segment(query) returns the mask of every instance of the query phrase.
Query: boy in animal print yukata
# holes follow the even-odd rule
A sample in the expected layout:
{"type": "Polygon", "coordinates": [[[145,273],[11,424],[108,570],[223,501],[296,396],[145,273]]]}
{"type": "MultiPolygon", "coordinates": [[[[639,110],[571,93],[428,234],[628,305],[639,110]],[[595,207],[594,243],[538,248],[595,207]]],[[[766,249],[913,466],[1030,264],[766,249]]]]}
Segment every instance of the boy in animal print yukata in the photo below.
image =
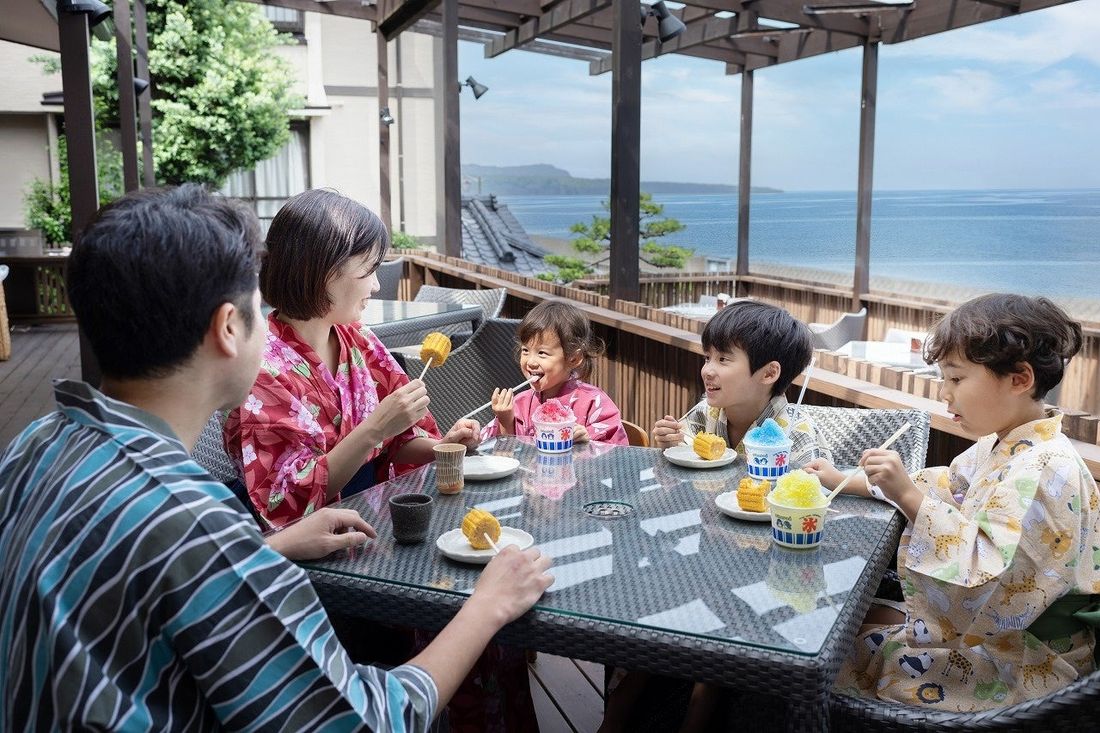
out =
{"type": "MultiPolygon", "coordinates": [[[[972,711],[1013,704],[1048,694],[1093,671],[1094,631],[1083,619],[1100,591],[1100,494],[1087,468],[1061,430],[1061,413],[1044,408],[1042,397],[1062,379],[1065,363],[1081,348],[1081,327],[1047,299],[1000,294],[983,296],[963,304],[936,325],[925,346],[926,360],[939,364],[944,380],[940,397],[965,431],[981,438],[947,467],[927,468],[908,476],[896,452],[869,450],[862,455],[867,480],[852,480],[851,492],[891,501],[910,520],[899,547],[897,564],[905,599],[904,612],[873,605],[835,685],[839,692],[953,711],[972,711]]],[[[826,461],[815,461],[808,470],[817,472],[826,486],[835,486],[843,477],[826,461]]]]}

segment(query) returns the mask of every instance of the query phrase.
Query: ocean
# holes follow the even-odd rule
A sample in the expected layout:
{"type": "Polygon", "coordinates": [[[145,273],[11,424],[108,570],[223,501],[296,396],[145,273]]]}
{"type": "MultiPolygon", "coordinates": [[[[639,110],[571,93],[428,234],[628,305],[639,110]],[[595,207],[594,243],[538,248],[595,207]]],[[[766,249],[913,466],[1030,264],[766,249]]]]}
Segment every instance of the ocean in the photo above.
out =
{"type": "MultiPolygon", "coordinates": [[[[1067,298],[1100,298],[1100,190],[990,190],[986,191],[881,191],[874,194],[872,213],[871,276],[1067,298]]],[[[854,191],[753,194],[750,229],[750,263],[772,263],[850,273],[854,265],[856,200],[854,191]]],[[[654,197],[665,206],[665,215],[680,220],[687,228],[661,241],[693,248],[699,256],[736,259],[737,200],[735,194],[701,195],[676,194],[654,197]]],[[[600,196],[500,196],[531,235],[570,239],[569,225],[603,213],[600,196]]]]}

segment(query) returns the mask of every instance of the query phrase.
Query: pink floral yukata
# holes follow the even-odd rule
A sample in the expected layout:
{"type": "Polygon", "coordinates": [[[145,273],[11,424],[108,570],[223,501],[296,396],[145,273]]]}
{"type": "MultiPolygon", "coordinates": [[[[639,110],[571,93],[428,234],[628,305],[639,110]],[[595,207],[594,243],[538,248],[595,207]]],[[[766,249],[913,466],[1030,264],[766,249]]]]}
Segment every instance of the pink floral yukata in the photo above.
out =
{"type": "MultiPolygon", "coordinates": [[[[262,518],[272,526],[282,526],[325,505],[328,486],[327,453],[375,410],[381,400],[410,381],[391,355],[368,329],[357,324],[334,326],[341,345],[335,377],[309,345],[302,341],[291,326],[277,319],[274,311],[268,318],[269,331],[259,374],[244,404],[230,413],[225,425],[226,450],[239,464],[250,499],[262,518]]],[[[382,456],[376,476],[379,482],[412,469],[413,465],[394,465],[391,456],[415,437],[441,437],[434,418],[428,414],[408,430],[376,446],[364,459],[364,464],[382,456]]]]}
{"type": "MultiPolygon", "coordinates": [[[[557,397],[561,404],[570,408],[576,417],[577,424],[586,426],[590,441],[626,445],[630,444],[622,424],[620,411],[608,395],[598,388],[572,376],[563,386],[557,397]]],[[[538,392],[528,390],[516,395],[514,403],[514,417],[515,435],[523,437],[534,437],[535,433],[532,414],[544,401],[538,392]]],[[[499,421],[494,419],[485,429],[482,437],[486,438],[501,434],[499,421]]]]}

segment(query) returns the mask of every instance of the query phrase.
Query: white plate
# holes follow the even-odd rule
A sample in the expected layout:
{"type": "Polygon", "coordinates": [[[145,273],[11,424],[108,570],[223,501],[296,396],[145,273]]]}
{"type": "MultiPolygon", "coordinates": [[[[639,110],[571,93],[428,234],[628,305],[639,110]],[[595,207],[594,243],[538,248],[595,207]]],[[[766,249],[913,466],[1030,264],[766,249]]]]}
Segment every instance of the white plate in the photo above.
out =
{"type": "Polygon", "coordinates": [[[704,460],[697,455],[692,447],[682,444],[664,450],[663,454],[673,464],[689,468],[715,468],[728,465],[736,459],[737,455],[733,449],[727,448],[720,458],[713,460],[704,460]]]}
{"type": "Polygon", "coordinates": [[[717,495],[714,500],[717,507],[721,512],[729,516],[747,521],[764,522],[770,521],[770,514],[768,511],[760,512],[751,512],[740,509],[737,499],[737,491],[732,491],[717,495]]]}
{"type": "Polygon", "coordinates": [[[518,469],[520,464],[517,459],[506,456],[484,455],[473,455],[464,458],[463,467],[463,474],[465,479],[475,481],[485,481],[499,479],[510,475],[518,469]]]}
{"type": "MultiPolygon", "coordinates": [[[[495,554],[494,549],[477,550],[472,548],[460,528],[456,528],[439,536],[436,541],[437,548],[447,557],[457,561],[478,564],[487,564],[495,554]]],[[[523,551],[534,544],[534,539],[531,534],[519,529],[503,526],[500,537],[497,541],[497,546],[502,549],[509,545],[514,545],[523,551]]]]}

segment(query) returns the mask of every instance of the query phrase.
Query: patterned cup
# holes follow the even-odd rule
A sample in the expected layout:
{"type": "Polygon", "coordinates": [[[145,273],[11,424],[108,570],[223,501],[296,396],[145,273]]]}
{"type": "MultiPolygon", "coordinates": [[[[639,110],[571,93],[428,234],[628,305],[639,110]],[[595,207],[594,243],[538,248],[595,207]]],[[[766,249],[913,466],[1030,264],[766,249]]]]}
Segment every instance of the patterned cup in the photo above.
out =
{"type": "Polygon", "coordinates": [[[465,446],[458,444],[439,444],[434,446],[436,483],[439,494],[450,495],[459,493],[464,485],[464,476],[463,472],[466,450],[465,446]]]}
{"type": "Polygon", "coordinates": [[[746,437],[743,441],[746,453],[745,458],[748,474],[755,479],[775,479],[787,473],[790,467],[789,463],[792,444],[789,438],[782,443],[772,444],[763,444],[755,443],[746,437]]]}
{"type": "Polygon", "coordinates": [[[535,443],[537,450],[546,453],[563,453],[571,451],[573,447],[573,431],[576,423],[575,419],[562,422],[550,423],[535,422],[535,443]]]}
{"type": "Polygon", "coordinates": [[[818,546],[821,542],[828,506],[812,507],[791,507],[777,504],[770,493],[766,498],[771,516],[772,532],[772,540],[781,546],[799,549],[804,549],[818,546]]]}

